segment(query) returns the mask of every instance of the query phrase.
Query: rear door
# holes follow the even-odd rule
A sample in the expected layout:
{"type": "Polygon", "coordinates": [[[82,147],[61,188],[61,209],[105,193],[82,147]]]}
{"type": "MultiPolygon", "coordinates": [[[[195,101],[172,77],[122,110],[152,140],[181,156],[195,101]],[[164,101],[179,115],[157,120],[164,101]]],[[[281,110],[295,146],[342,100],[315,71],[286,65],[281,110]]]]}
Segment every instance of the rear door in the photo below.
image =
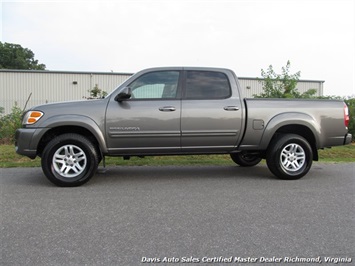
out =
{"type": "Polygon", "coordinates": [[[185,79],[183,93],[181,123],[182,139],[182,151],[191,152],[223,152],[232,150],[235,146],[239,137],[242,125],[242,107],[240,103],[239,95],[233,95],[228,72],[218,71],[187,70],[185,73],[185,79]]]}
{"type": "Polygon", "coordinates": [[[156,71],[146,73],[140,76],[127,86],[131,88],[132,94],[131,98],[120,102],[115,101],[112,96],[107,110],[106,121],[106,130],[109,152],[115,154],[131,154],[129,155],[141,154],[168,153],[180,151],[180,125],[181,103],[180,73],[177,69],[172,71],[156,71]]]}

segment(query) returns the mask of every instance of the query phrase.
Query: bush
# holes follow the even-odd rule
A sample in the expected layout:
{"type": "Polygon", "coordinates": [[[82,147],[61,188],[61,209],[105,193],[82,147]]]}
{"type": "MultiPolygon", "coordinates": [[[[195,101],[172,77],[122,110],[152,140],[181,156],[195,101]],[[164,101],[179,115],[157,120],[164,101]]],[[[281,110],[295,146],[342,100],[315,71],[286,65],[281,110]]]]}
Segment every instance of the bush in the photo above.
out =
{"type": "Polygon", "coordinates": [[[3,108],[0,108],[0,144],[10,144],[14,142],[15,138],[15,133],[17,129],[21,127],[23,111],[15,104],[15,105],[12,109],[11,113],[7,115],[3,115],[3,108]]]}

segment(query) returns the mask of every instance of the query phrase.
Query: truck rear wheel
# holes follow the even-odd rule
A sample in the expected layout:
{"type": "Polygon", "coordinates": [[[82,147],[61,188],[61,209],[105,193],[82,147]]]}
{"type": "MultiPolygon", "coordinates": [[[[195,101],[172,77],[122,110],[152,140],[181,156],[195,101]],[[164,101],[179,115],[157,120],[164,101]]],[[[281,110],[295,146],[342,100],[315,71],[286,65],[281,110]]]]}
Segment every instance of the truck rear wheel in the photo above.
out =
{"type": "Polygon", "coordinates": [[[231,158],[234,162],[240,166],[245,167],[251,167],[257,165],[262,159],[258,154],[254,154],[242,151],[242,152],[230,154],[231,158]]]}
{"type": "Polygon", "coordinates": [[[285,134],[280,136],[271,142],[269,149],[267,151],[266,161],[269,169],[273,174],[282,179],[292,180],[301,178],[308,173],[312,164],[313,156],[312,148],[311,147],[307,140],[300,136],[295,134],[285,134]]]}
{"type": "Polygon", "coordinates": [[[79,186],[87,182],[96,172],[98,165],[98,157],[97,150],[92,143],[82,135],[69,133],[57,136],[47,144],[43,152],[41,164],[43,171],[47,178],[53,183],[59,186],[68,187],[79,186]]]}

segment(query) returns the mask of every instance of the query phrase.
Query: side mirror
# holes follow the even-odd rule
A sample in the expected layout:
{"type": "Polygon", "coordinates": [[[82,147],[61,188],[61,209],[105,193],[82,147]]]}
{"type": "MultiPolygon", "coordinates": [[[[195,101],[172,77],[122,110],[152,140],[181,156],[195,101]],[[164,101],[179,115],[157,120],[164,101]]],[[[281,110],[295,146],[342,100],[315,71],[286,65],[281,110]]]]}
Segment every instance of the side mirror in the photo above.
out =
{"type": "Polygon", "coordinates": [[[132,94],[131,89],[130,87],[125,87],[115,98],[114,100],[120,102],[127,99],[131,98],[132,94]]]}

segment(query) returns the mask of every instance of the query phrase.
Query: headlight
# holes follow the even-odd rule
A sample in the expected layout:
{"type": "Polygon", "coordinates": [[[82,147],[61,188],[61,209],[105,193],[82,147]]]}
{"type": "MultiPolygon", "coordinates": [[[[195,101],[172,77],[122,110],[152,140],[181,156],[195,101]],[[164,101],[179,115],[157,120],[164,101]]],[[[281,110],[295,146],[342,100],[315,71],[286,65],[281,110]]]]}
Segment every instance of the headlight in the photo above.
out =
{"type": "Polygon", "coordinates": [[[28,111],[25,115],[23,119],[23,125],[31,125],[36,123],[44,114],[43,112],[39,111],[28,111]]]}

